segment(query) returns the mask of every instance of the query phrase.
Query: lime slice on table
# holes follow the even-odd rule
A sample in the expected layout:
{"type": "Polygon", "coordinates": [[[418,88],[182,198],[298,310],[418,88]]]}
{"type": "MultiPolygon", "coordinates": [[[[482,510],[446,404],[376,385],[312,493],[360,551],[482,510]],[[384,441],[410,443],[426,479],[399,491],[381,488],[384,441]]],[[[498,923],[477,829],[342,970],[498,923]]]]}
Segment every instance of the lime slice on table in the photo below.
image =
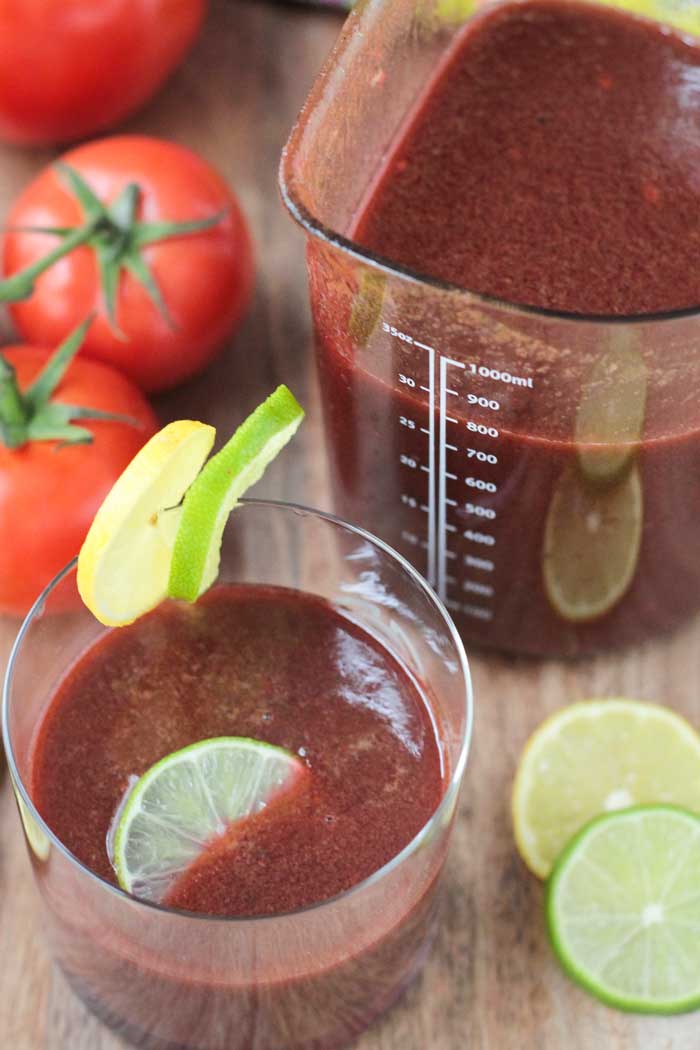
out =
{"type": "Polygon", "coordinates": [[[249,739],[223,737],[198,742],[163,758],[148,770],[131,789],[119,812],[113,843],[113,864],[121,887],[139,898],[156,902],[163,901],[174,882],[205,850],[235,822],[258,812],[295,785],[307,770],[300,759],[279,747],[249,739]]]}
{"type": "Polygon", "coordinates": [[[215,428],[195,421],[181,420],[168,425],[151,438],[137,454],[113,486],[94,518],[78,559],[77,582],[82,599],[98,620],[107,625],[120,626],[131,622],[165,599],[180,502],[185,492],[200,470],[210,451],[215,437],[215,428]]]}
{"type": "Polygon", "coordinates": [[[557,864],[549,884],[546,905],[547,921],[554,950],[569,976],[599,999],[622,1010],[649,1013],[677,1013],[700,1007],[700,820],[693,814],[670,806],[647,806],[604,816],[587,825],[566,849],[557,864]]]}
{"type": "Polygon", "coordinates": [[[635,464],[623,478],[604,488],[585,479],[576,467],[569,467],[557,482],[548,508],[542,556],[543,577],[546,594],[552,607],[562,619],[572,623],[593,621],[611,611],[624,596],[635,575],[641,546],[643,515],[642,487],[638,469],[635,464]]]}
{"type": "Polygon", "coordinates": [[[242,494],[260,478],[269,464],[293,436],[304,418],[304,411],[286,386],[281,386],[247,418],[220,452],[211,458],[186,493],[174,545],[168,588],[169,596],[193,602],[212,584],[218,575],[223,532],[229,515],[242,494]]]}
{"type": "MultiPolygon", "coordinates": [[[[527,743],[516,774],[512,799],[512,816],[517,847],[524,862],[539,877],[546,878],[567,842],[585,824],[600,813],[644,803],[671,803],[700,813],[700,739],[691,725],[675,712],[650,703],[620,699],[578,702],[554,714],[539,727],[527,743]]],[[[697,884],[700,892],[700,868],[697,884]]]]}

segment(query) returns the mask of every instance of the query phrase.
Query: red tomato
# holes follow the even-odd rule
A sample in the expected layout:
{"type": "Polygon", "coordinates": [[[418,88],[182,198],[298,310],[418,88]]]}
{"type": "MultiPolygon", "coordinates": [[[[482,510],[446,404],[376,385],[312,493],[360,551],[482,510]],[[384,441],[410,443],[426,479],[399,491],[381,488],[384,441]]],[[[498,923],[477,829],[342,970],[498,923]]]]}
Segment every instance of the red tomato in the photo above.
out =
{"type": "MultiPolygon", "coordinates": [[[[252,248],[247,226],[236,199],[217,172],[192,152],[177,145],[145,137],[113,137],[88,144],[66,154],[61,160],[82,177],[103,204],[111,204],[131,182],[141,189],[136,219],[147,223],[204,220],[223,215],[211,229],[149,244],[140,253],[151,272],[171,318],[165,317],[141,282],[122,266],[116,293],[116,331],[108,316],[95,250],[85,244],[71,252],[38,277],[33,295],[10,307],[15,323],[28,343],[57,344],[90,312],[97,314],[80,353],[114,365],[147,390],[160,390],[176,384],[196,373],[211,359],[239,321],[249,301],[253,282],[252,248]]],[[[82,225],[85,215],[62,173],[49,166],[23,191],[6,220],[10,227],[30,226],[73,227],[82,225]]],[[[5,238],[4,272],[7,277],[41,259],[60,242],[53,234],[11,231],[5,238]]]]}
{"type": "MultiPolygon", "coordinates": [[[[77,423],[93,433],[93,443],[59,447],[57,441],[33,441],[13,450],[0,443],[0,612],[23,616],[46,584],[77,554],[95,514],[113,484],[142,445],[157,429],[157,420],[141,392],[129,380],[102,364],[79,358],[72,361],[52,400],[130,416],[141,424],[137,427],[122,422],[81,420],[77,423]]],[[[48,350],[26,346],[14,346],[2,350],[2,355],[15,369],[20,390],[26,389],[51,357],[48,350]]]]}
{"type": "Polygon", "coordinates": [[[205,0],[16,0],[5,0],[0,6],[0,137],[14,142],[28,144],[64,142],[81,138],[112,126],[147,101],[179,63],[200,28],[205,9],[205,0]]]}

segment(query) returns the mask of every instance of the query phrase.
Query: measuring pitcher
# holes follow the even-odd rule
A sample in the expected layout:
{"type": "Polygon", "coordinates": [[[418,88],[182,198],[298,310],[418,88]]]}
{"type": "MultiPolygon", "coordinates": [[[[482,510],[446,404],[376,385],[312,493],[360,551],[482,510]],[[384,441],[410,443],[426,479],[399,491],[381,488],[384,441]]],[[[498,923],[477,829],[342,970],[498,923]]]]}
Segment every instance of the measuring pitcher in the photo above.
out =
{"type": "MultiPolygon", "coordinates": [[[[396,143],[473,24],[519,2],[480,4],[461,0],[367,0],[352,14],[293,131],[282,159],[281,184],[286,205],[308,235],[307,257],[318,362],[337,511],[382,537],[421,570],[451,611],[465,640],[520,652],[573,655],[635,642],[673,628],[700,610],[700,314],[694,306],[625,314],[512,304],[393,260],[391,250],[364,247],[357,235],[358,217],[384,177],[396,143]]],[[[700,35],[700,14],[696,3],[623,0],[610,5],[669,22],[690,55],[700,35]]],[[[568,0],[519,0],[524,5],[544,6],[561,13],[568,0]]],[[[608,17],[631,20],[649,34],[653,23],[606,10],[608,17]]],[[[653,180],[640,187],[652,204],[661,193],[653,180]]],[[[614,87],[614,72],[600,74],[600,91],[614,87]]],[[[700,59],[697,81],[685,83],[700,104],[700,59]]],[[[592,0],[575,0],[575,7],[595,6],[592,0]]]]}

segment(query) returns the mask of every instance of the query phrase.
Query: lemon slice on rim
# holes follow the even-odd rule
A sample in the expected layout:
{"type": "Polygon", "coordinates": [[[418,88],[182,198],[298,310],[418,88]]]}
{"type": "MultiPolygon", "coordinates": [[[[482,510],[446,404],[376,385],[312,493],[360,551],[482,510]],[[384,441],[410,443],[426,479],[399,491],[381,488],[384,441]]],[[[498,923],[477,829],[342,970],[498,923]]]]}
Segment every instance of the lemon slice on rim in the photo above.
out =
{"type": "Polygon", "coordinates": [[[173,549],[183,496],[198,474],[211,450],[215,437],[215,428],[196,421],[181,420],[167,425],[145,444],[118,479],[97,512],[79,555],[77,577],[78,589],[85,604],[99,621],[110,626],[121,626],[130,623],[159,604],[166,597],[173,549]]]}

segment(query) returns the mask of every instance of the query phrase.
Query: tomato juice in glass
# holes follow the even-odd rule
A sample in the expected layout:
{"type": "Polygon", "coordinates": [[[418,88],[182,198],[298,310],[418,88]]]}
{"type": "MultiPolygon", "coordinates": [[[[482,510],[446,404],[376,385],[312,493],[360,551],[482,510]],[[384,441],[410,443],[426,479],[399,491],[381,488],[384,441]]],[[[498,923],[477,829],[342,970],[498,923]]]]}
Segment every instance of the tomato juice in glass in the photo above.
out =
{"type": "Polygon", "coordinates": [[[539,654],[575,655],[643,640],[682,622],[700,609],[700,529],[696,509],[700,497],[700,269],[696,264],[700,228],[700,14],[693,7],[657,2],[658,22],[586,0],[509,0],[470,4],[389,0],[362,5],[352,17],[299,119],[284,155],[281,179],[286,204],[307,232],[311,302],[337,506],[342,514],[383,536],[414,563],[447,603],[464,638],[499,648],[539,654]]]}
{"type": "Polygon", "coordinates": [[[344,1046],[392,1003],[420,968],[430,945],[438,917],[440,879],[471,729],[471,694],[464,651],[448,616],[412,568],[367,534],[302,508],[248,501],[234,513],[226,531],[221,581],[195,606],[169,602],[129,627],[106,631],[86,612],[51,614],[61,591],[76,588],[73,566],[44,594],[22,629],[9,665],[4,698],[5,742],[53,955],[75,991],[106,1024],[135,1046],[160,1050],[322,1050],[344,1046]],[[181,746],[216,736],[249,736],[297,753],[307,768],[297,785],[209,848],[177,882],[160,905],[137,900],[117,888],[106,836],[129,780],[181,746]]]}

